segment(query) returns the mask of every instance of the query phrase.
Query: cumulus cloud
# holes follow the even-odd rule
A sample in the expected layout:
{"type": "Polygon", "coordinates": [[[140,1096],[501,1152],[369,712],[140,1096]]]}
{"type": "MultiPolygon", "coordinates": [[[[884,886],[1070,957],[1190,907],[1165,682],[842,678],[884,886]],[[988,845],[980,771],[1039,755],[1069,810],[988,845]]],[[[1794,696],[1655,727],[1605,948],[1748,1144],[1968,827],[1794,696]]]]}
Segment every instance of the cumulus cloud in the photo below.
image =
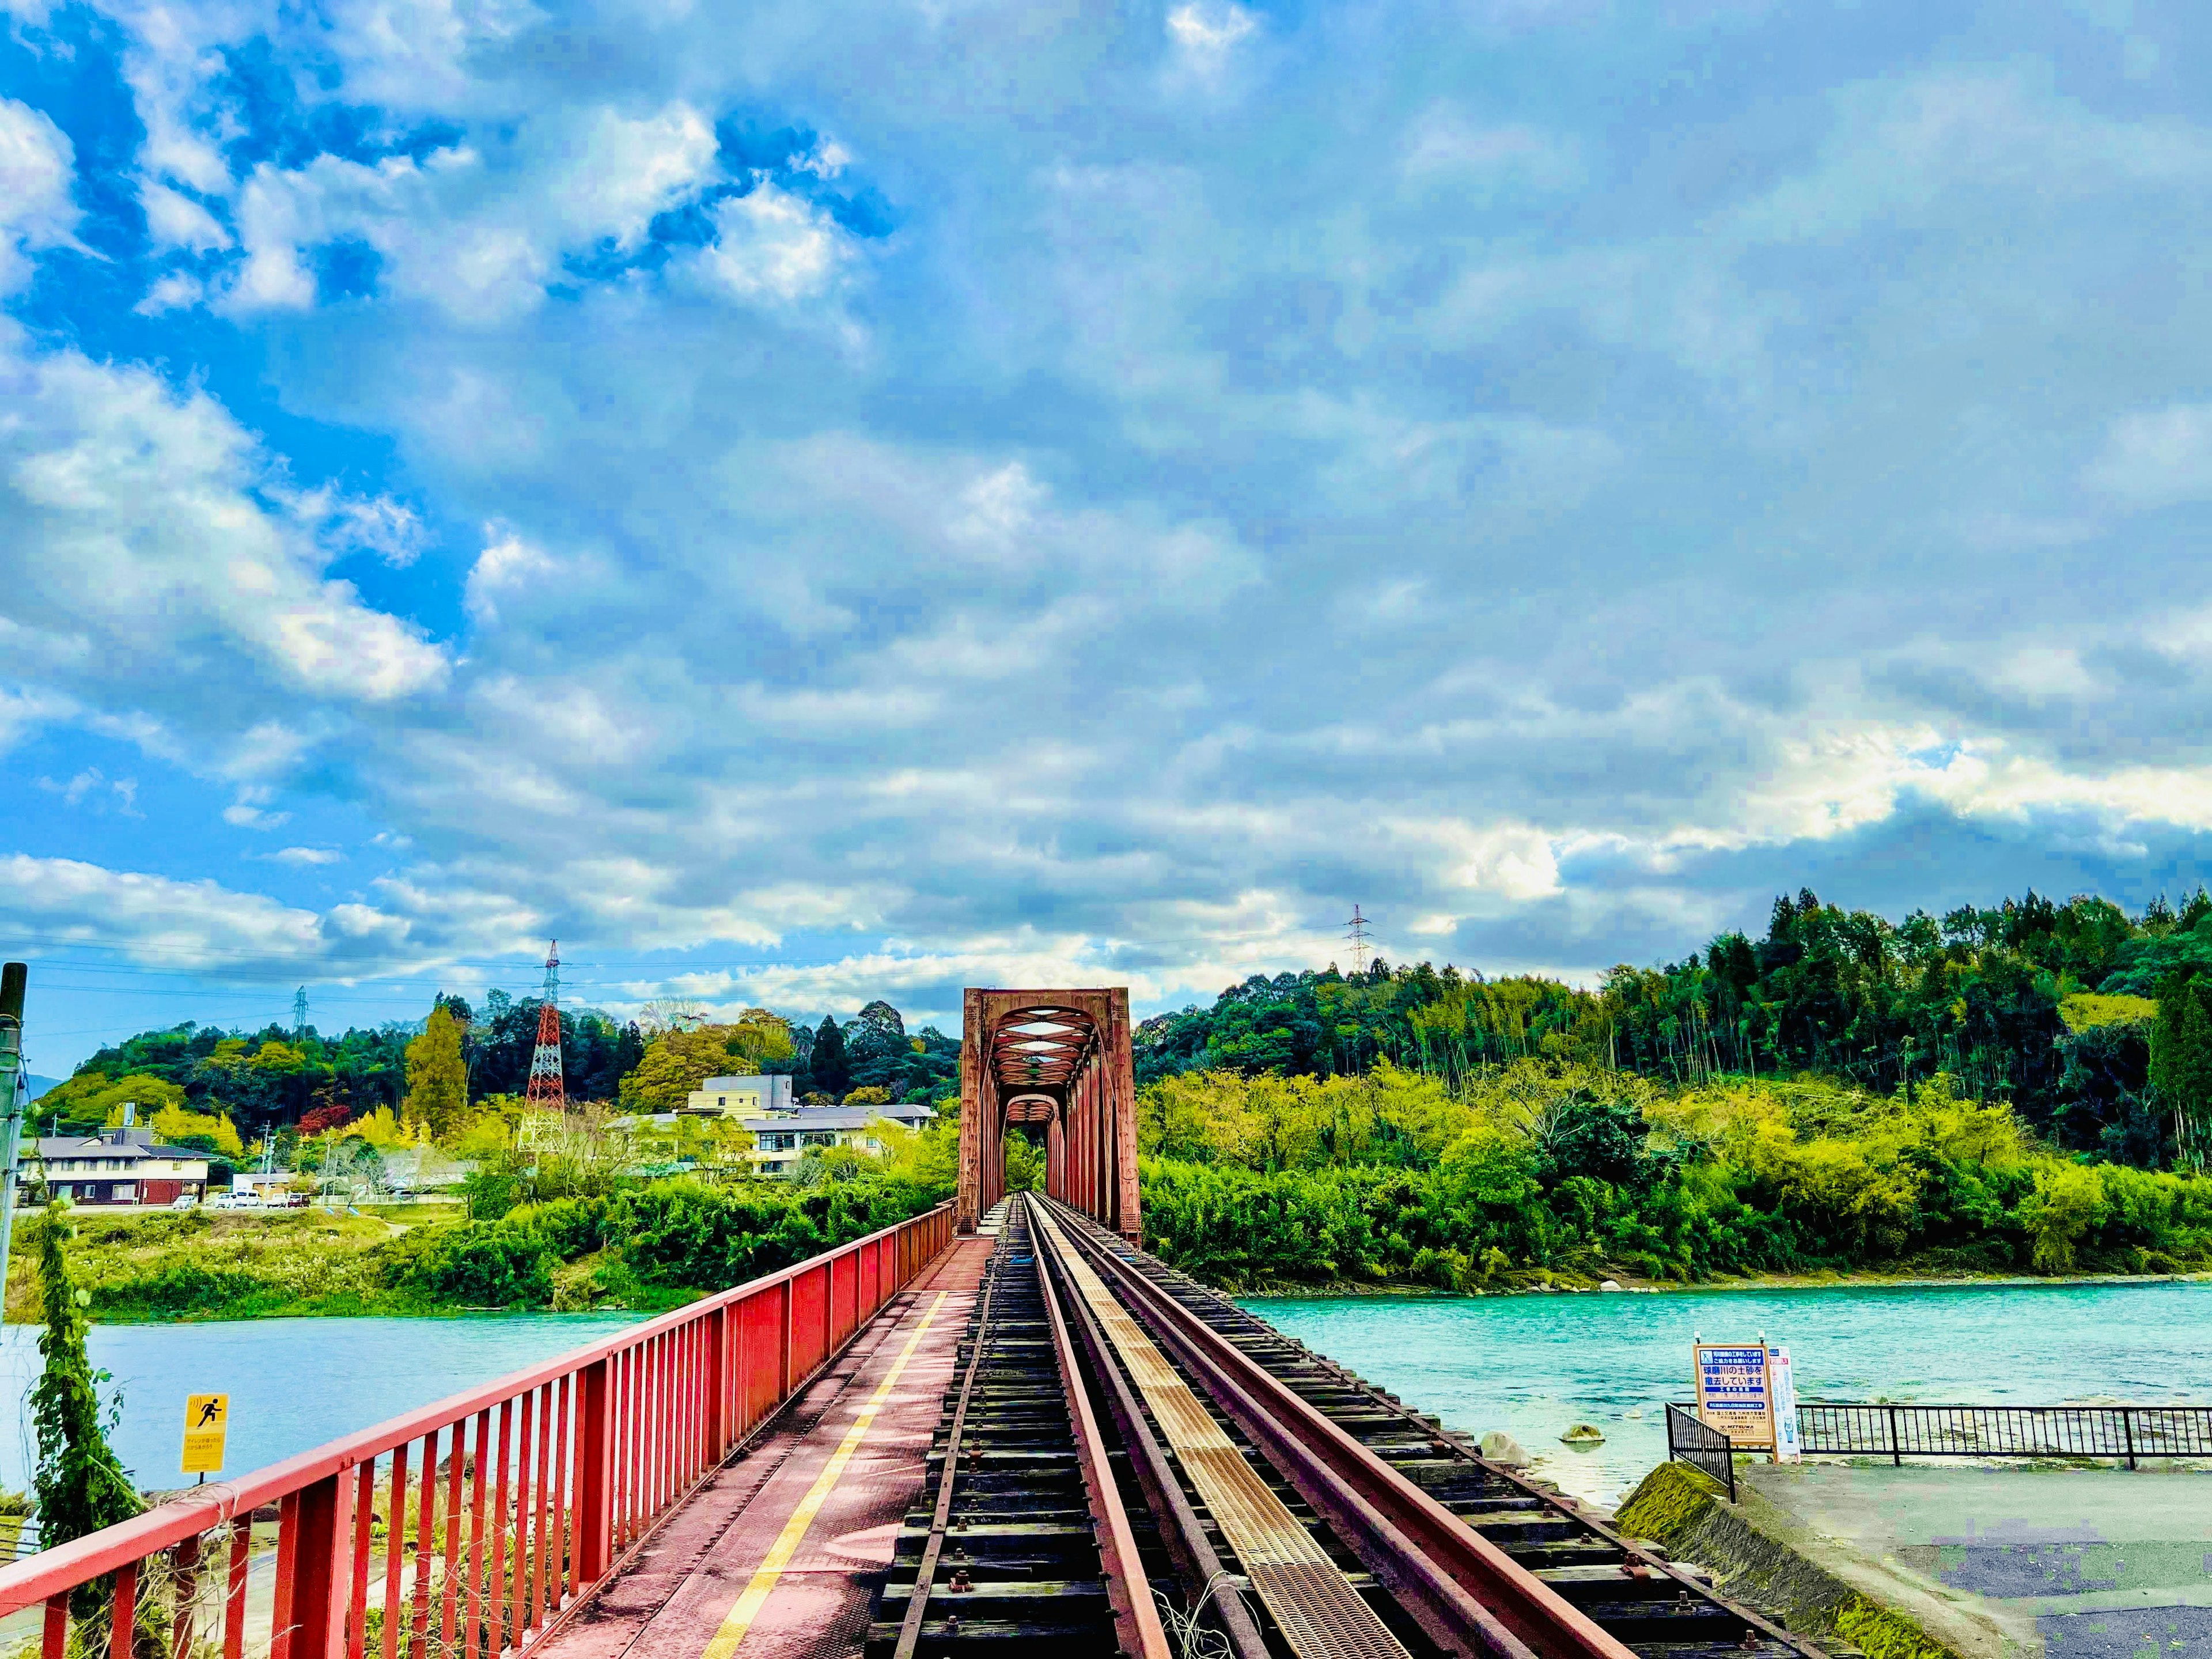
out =
{"type": "Polygon", "coordinates": [[[770,184],[763,184],[747,194],[726,199],[714,210],[718,236],[701,255],[701,269],[711,283],[742,301],[788,304],[813,296],[831,287],[851,255],[848,241],[826,214],[810,204],[770,184]]]}
{"type": "Polygon", "coordinates": [[[0,439],[6,491],[0,502],[12,532],[37,554],[25,562],[24,580],[0,602],[39,638],[33,649],[58,663],[76,657],[97,637],[106,655],[88,683],[115,684],[210,647],[246,659],[280,684],[343,700],[389,701],[441,684],[448,667],[445,653],[408,624],[363,605],[350,584],[324,578],[314,544],[255,502],[252,491],[259,459],[251,438],[204,392],[178,396],[145,371],[113,369],[64,352],[0,363],[15,417],[0,439]]]}
{"type": "Polygon", "coordinates": [[[73,233],[80,216],[73,199],[74,149],[69,139],[46,113],[10,98],[0,97],[0,295],[21,286],[29,275],[29,254],[37,250],[76,243],[73,233]]]}
{"type": "MultiPolygon", "coordinates": [[[[0,739],[68,729],[140,750],[38,759],[64,793],[85,770],[190,769],[225,871],[363,882],[316,937],[585,940],[750,959],[698,971],[699,994],[823,1007],[888,991],[945,1008],[963,977],[1126,980],[1148,1001],[1205,994],[1241,973],[1328,960],[1350,902],[1384,916],[1389,948],[1576,971],[1692,946],[1825,860],[1867,891],[1866,847],[1945,890],[1996,878],[1961,848],[2010,838],[2124,882],[2200,856],[2212,598],[2195,550],[2212,486],[2212,303],[2181,280],[2212,244],[2212,140],[2184,106],[2039,67],[2067,46],[2038,13],[1957,39],[1939,64],[1855,52],[1845,77],[1803,19],[1759,38],[1814,68],[1747,109],[1714,91],[1753,64],[1732,27],[1697,35],[1712,82],[1673,76],[1693,10],[1632,33],[1584,29],[1586,6],[1280,13],[1201,0],[1152,13],[1082,12],[1041,33],[994,3],[742,16],[681,6],[605,18],[495,2],[137,9],[113,3],[145,143],[107,185],[143,204],[157,251],[112,256],[171,361],[234,349],[205,385],[9,337],[0,527],[36,562],[8,598],[0,739]],[[1664,88],[1626,118],[1585,93],[1601,82],[1664,88]],[[275,67],[258,103],[233,67],[248,41],[275,67]],[[1219,94],[1264,65],[1268,82],[1224,125],[1219,94]]],[[[11,271],[80,224],[60,135],[15,116],[43,218],[9,218],[11,271]]]]}
{"type": "Polygon", "coordinates": [[[482,624],[496,622],[501,600],[525,593],[532,580],[551,572],[554,562],[543,552],[525,542],[517,532],[497,526],[486,526],[486,542],[470,572],[465,586],[465,605],[471,616],[482,624]]]}
{"type": "Polygon", "coordinates": [[[173,968],[205,968],[242,977],[343,966],[364,973],[402,966],[408,923],[362,908],[344,923],[208,880],[185,881],[108,868],[86,861],[16,854],[0,856],[0,917],[13,932],[33,934],[51,944],[111,947],[137,959],[173,968]]]}

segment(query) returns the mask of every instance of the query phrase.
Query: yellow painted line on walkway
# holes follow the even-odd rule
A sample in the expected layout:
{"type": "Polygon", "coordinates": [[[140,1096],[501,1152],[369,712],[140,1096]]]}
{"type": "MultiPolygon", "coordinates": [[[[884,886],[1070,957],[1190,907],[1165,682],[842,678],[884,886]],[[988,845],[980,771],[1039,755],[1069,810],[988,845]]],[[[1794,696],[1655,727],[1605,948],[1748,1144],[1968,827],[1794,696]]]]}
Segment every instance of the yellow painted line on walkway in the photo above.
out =
{"type": "Polygon", "coordinates": [[[941,1290],[899,1353],[891,1368],[797,1507],[727,1616],[705,1649],[702,1659],[731,1659],[805,1538],[816,1516],[871,1428],[878,1414],[951,1292],[941,1290]]]}

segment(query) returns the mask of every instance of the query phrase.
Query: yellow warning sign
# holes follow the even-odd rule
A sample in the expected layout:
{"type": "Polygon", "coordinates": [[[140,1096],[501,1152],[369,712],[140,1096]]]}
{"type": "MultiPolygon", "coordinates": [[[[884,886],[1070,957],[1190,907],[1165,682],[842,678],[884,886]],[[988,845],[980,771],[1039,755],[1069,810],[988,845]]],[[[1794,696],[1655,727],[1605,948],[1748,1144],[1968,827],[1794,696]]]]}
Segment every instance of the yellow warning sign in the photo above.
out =
{"type": "Polygon", "coordinates": [[[219,1473],[223,1467],[228,1414],[228,1394],[189,1395],[185,1416],[181,1467],[183,1473],[219,1473]]]}

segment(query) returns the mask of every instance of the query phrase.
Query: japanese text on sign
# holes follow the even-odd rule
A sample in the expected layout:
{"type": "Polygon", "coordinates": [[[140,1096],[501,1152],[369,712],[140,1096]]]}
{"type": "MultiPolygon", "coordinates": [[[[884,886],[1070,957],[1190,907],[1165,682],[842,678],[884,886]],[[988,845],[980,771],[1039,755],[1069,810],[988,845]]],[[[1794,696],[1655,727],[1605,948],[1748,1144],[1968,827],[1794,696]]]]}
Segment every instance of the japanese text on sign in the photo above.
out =
{"type": "Polygon", "coordinates": [[[1771,1450],[1774,1444],[1772,1401],[1767,1352],[1764,1345],[1698,1345],[1694,1348],[1698,1415],[1706,1425],[1727,1435],[1738,1447],[1771,1450]]]}
{"type": "Polygon", "coordinates": [[[186,1407],[181,1466],[184,1474],[218,1474],[223,1467],[228,1417],[228,1397],[227,1394],[189,1395],[186,1407]]]}

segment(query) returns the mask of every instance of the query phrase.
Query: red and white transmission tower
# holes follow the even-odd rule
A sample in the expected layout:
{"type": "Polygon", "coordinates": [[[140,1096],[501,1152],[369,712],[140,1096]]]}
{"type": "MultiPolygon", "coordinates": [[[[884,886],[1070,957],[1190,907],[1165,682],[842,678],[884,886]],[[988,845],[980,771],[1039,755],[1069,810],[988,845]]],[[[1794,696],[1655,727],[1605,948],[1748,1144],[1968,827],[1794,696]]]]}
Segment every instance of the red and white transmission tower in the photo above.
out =
{"type": "Polygon", "coordinates": [[[549,943],[540,1022],[526,1092],[526,1106],[559,1112],[566,1110],[558,1006],[558,972],[557,940],[549,943]]]}

